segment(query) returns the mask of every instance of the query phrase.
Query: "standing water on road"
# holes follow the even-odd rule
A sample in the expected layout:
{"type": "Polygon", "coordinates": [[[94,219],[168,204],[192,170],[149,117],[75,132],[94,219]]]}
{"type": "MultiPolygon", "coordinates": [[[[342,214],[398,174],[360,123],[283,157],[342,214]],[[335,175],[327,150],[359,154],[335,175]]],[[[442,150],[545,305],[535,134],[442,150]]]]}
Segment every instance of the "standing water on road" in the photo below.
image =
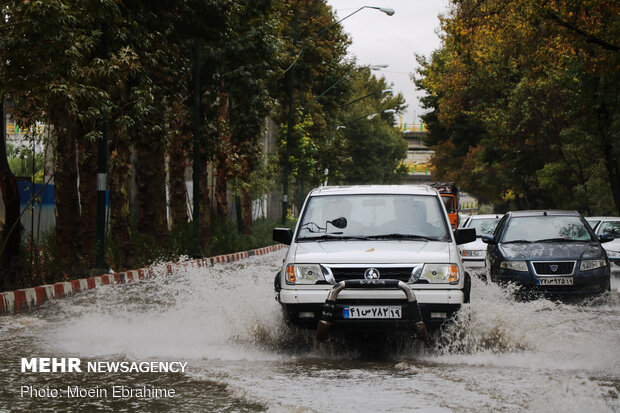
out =
{"type": "Polygon", "coordinates": [[[293,332],[283,324],[278,303],[274,299],[273,278],[285,254],[283,250],[263,256],[206,268],[189,268],[172,276],[119,286],[98,288],[61,300],[56,300],[31,313],[0,317],[0,411],[173,411],[368,412],[532,411],[595,412],[620,411],[620,300],[615,292],[579,303],[558,303],[543,299],[518,303],[502,288],[473,279],[471,304],[465,306],[456,321],[431,343],[390,343],[388,352],[376,356],[360,350],[362,343],[333,341],[316,345],[312,332],[293,332]],[[188,363],[179,372],[109,371],[85,371],[88,362],[163,362],[188,363]],[[37,357],[80,358],[83,372],[21,373],[21,359],[37,357]],[[174,396],[145,398],[127,391],[157,389],[174,390],[174,396]],[[112,387],[123,389],[113,398],[112,387]],[[75,389],[92,394],[79,396],[75,389]]]}

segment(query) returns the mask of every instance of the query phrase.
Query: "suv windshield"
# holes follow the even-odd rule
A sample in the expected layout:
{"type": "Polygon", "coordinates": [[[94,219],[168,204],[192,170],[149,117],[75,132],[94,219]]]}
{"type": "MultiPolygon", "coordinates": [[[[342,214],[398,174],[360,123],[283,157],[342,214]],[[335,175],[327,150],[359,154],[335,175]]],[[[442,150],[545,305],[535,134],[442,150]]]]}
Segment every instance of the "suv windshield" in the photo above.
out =
{"type": "Polygon", "coordinates": [[[576,216],[549,216],[542,216],[515,217],[510,220],[505,231],[503,242],[512,242],[527,241],[531,242],[548,241],[592,241],[591,236],[582,220],[576,216]]]}
{"type": "Polygon", "coordinates": [[[479,238],[483,235],[490,235],[492,236],[495,229],[500,219],[498,218],[473,218],[468,222],[467,228],[476,228],[476,234],[479,238]]]}
{"type": "Polygon", "coordinates": [[[309,199],[300,222],[297,240],[309,240],[318,239],[327,240],[350,239],[368,239],[389,238],[393,239],[450,240],[449,233],[438,198],[430,195],[391,195],[385,194],[351,195],[339,195],[315,196],[309,199]],[[345,224],[337,218],[342,218],[346,220],[345,224]]]}

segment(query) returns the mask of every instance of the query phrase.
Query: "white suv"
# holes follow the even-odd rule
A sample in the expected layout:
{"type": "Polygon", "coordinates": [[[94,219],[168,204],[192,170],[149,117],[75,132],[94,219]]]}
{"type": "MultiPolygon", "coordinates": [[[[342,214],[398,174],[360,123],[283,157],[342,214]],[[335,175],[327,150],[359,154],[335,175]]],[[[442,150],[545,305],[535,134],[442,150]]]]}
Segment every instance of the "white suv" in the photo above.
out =
{"type": "Polygon", "coordinates": [[[429,186],[401,186],[369,186],[321,187],[311,191],[305,202],[295,230],[284,228],[274,228],[274,240],[290,246],[282,267],[275,280],[276,298],[282,304],[287,321],[302,327],[317,328],[317,338],[325,339],[330,329],[379,330],[414,331],[418,338],[426,339],[428,329],[434,329],[460,309],[462,304],[469,302],[470,278],[464,269],[456,245],[475,240],[475,229],[457,229],[453,234],[445,208],[437,191],[429,186]]]}

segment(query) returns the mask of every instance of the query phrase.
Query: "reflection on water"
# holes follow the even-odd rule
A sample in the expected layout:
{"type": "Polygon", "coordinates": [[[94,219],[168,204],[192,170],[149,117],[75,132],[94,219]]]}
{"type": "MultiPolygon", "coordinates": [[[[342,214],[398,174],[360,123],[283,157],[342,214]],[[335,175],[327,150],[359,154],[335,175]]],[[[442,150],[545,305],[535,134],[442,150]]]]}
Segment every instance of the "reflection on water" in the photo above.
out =
{"type": "Polygon", "coordinates": [[[336,337],[323,344],[314,343],[313,332],[292,330],[284,325],[272,288],[273,275],[282,261],[284,251],[205,269],[190,269],[182,273],[145,282],[92,290],[64,300],[55,301],[30,314],[0,318],[0,407],[24,410],[94,410],[303,411],[453,411],[619,411],[620,377],[620,302],[616,293],[579,304],[559,303],[544,299],[517,303],[508,290],[473,279],[472,303],[429,344],[387,337],[336,337]],[[188,361],[187,373],[19,373],[20,357],[79,357],[85,361],[188,361]],[[109,398],[59,399],[23,398],[19,396],[20,386],[59,387],[70,385],[89,387],[117,385],[174,388],[178,396],[170,399],[109,398]]]}

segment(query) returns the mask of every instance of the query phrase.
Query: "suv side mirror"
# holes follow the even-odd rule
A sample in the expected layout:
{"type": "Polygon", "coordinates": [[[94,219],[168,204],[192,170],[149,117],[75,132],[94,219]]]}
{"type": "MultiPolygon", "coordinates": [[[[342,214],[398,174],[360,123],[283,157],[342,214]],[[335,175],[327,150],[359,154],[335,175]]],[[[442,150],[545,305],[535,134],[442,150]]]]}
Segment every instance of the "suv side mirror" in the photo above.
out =
{"type": "Polygon", "coordinates": [[[335,227],[341,229],[343,229],[347,227],[347,219],[344,217],[340,217],[328,222],[329,223],[330,223],[335,227]]]}
{"type": "Polygon", "coordinates": [[[603,234],[598,236],[600,244],[601,243],[606,243],[614,240],[615,238],[616,237],[612,234],[603,234]]]}
{"type": "Polygon", "coordinates": [[[293,236],[293,231],[289,228],[274,228],[273,230],[272,237],[274,241],[284,244],[289,245],[291,244],[293,236]]]}
{"type": "Polygon", "coordinates": [[[476,232],[475,228],[459,228],[454,231],[455,240],[457,245],[468,243],[476,240],[476,232]]]}
{"type": "Polygon", "coordinates": [[[483,235],[481,238],[482,242],[488,244],[496,244],[492,236],[487,235],[483,235]]]}

